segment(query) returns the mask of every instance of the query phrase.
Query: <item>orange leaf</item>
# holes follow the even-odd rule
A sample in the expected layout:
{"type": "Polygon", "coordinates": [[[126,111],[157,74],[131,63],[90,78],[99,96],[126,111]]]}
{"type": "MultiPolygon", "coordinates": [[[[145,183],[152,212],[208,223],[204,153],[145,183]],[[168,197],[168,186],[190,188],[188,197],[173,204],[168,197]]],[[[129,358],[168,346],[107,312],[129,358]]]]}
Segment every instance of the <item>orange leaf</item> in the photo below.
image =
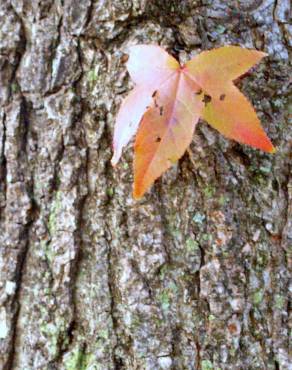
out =
{"type": "Polygon", "coordinates": [[[137,134],[135,146],[134,171],[134,196],[136,199],[142,196],[155,180],[183,155],[185,151],[191,142],[195,126],[198,121],[203,104],[199,97],[194,93],[200,89],[185,75],[179,71],[171,77],[156,94],[154,98],[154,102],[144,115],[137,134]]]}
{"type": "Polygon", "coordinates": [[[130,75],[137,85],[124,101],[117,116],[114,137],[114,155],[112,161],[114,165],[118,162],[123,148],[137,131],[135,146],[134,171],[134,196],[137,200],[146,192],[155,180],[182,156],[191,142],[193,133],[199,117],[203,118],[211,125],[227,137],[263,150],[274,153],[275,149],[263,130],[254,110],[247,100],[231,82],[247,71],[263,57],[265,53],[234,46],[228,46],[201,53],[181,67],[177,61],[158,46],[148,45],[138,45],[130,48],[130,56],[127,65],[130,75]]]}
{"type": "Polygon", "coordinates": [[[234,46],[227,46],[221,48],[203,52],[190,61],[186,63],[187,75],[191,78],[200,86],[205,97],[205,105],[201,116],[212,126],[227,137],[254,147],[271,153],[275,151],[274,147],[266,135],[254,110],[248,101],[231,82],[249,70],[252,66],[260,61],[266,54],[253,50],[249,50],[234,46]]]}

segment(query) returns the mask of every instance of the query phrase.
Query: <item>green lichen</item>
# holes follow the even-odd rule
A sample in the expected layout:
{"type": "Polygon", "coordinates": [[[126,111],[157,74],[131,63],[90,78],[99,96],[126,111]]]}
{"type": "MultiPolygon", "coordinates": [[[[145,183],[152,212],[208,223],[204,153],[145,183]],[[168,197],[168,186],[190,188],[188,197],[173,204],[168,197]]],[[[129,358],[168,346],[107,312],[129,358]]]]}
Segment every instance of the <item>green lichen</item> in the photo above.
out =
{"type": "Polygon", "coordinates": [[[12,83],[11,85],[11,89],[13,93],[16,93],[20,91],[19,85],[16,83],[12,83]]]}
{"type": "Polygon", "coordinates": [[[283,309],[286,301],[286,298],[284,296],[277,294],[275,297],[275,302],[276,308],[280,309],[279,310],[283,309]]]}
{"type": "Polygon", "coordinates": [[[49,243],[46,241],[41,241],[40,244],[40,248],[44,253],[45,258],[51,263],[54,257],[54,253],[52,249],[50,247],[50,243],[49,243]]]}
{"type": "Polygon", "coordinates": [[[204,190],[203,188],[203,192],[206,198],[210,199],[211,198],[215,195],[216,190],[212,185],[208,185],[204,190]]]}
{"type": "Polygon", "coordinates": [[[135,328],[135,327],[139,327],[141,324],[141,317],[137,314],[133,314],[131,318],[131,326],[135,328]]]}
{"type": "Polygon", "coordinates": [[[169,289],[173,295],[176,295],[178,293],[178,289],[177,285],[173,282],[170,282],[169,285],[169,289]]]}
{"type": "Polygon", "coordinates": [[[164,280],[166,274],[168,270],[168,266],[169,265],[165,264],[161,267],[159,274],[159,275],[162,281],[163,280],[164,280]]]}
{"type": "Polygon", "coordinates": [[[179,238],[182,236],[181,230],[177,229],[171,229],[170,227],[169,231],[172,235],[174,237],[178,239],[179,238]]]}
{"type": "Polygon", "coordinates": [[[212,236],[213,235],[209,234],[204,233],[201,238],[203,241],[211,241],[212,240],[212,236]]]}
{"type": "Polygon", "coordinates": [[[158,297],[158,299],[160,303],[163,310],[166,311],[169,309],[170,305],[170,301],[169,292],[165,290],[161,293],[160,294],[158,297]]]}
{"type": "Polygon", "coordinates": [[[56,194],[56,196],[51,206],[51,208],[49,218],[48,226],[50,234],[52,235],[56,232],[57,222],[57,214],[58,214],[60,210],[62,205],[61,203],[61,199],[62,195],[60,191],[59,190],[56,194]]]}
{"type": "Polygon", "coordinates": [[[186,248],[187,252],[194,252],[198,250],[199,249],[199,245],[197,241],[193,240],[192,238],[188,238],[186,241],[186,248]]]}
{"type": "MultiPolygon", "coordinates": [[[[61,317],[59,318],[55,320],[57,321],[48,323],[44,321],[44,323],[40,325],[40,330],[43,335],[47,338],[47,347],[49,352],[52,357],[56,357],[58,354],[60,350],[60,345],[61,343],[61,347],[65,347],[69,344],[69,339],[67,333],[67,326],[65,322],[64,318],[61,317]]],[[[47,312],[44,312],[44,316],[46,316],[47,312]]]]}
{"type": "Polygon", "coordinates": [[[65,369],[68,370],[77,370],[79,365],[80,359],[80,353],[82,356],[82,353],[78,350],[80,349],[76,349],[69,355],[71,356],[67,356],[65,365],[65,369]]]}
{"type": "Polygon", "coordinates": [[[263,250],[258,250],[258,252],[256,256],[256,264],[255,269],[258,270],[262,271],[264,267],[266,267],[268,265],[269,261],[269,256],[267,251],[263,250]]]}
{"type": "Polygon", "coordinates": [[[262,302],[264,295],[263,291],[262,290],[258,290],[260,291],[255,292],[252,297],[252,302],[253,300],[254,305],[258,305],[262,302]]]}
{"type": "Polygon", "coordinates": [[[87,78],[89,82],[93,82],[97,81],[98,77],[98,66],[94,68],[87,72],[87,78]]]}
{"type": "Polygon", "coordinates": [[[95,356],[92,354],[87,354],[82,350],[78,347],[71,352],[69,356],[66,356],[65,369],[68,370],[101,370],[101,366],[99,364],[95,363],[95,356]]]}
{"type": "Polygon", "coordinates": [[[220,206],[224,206],[225,204],[229,202],[229,198],[223,195],[219,195],[221,196],[219,197],[218,202],[220,206]]]}
{"type": "Polygon", "coordinates": [[[47,347],[50,354],[53,357],[57,356],[59,350],[58,348],[59,330],[57,326],[56,326],[52,323],[41,324],[40,329],[41,333],[47,338],[47,343],[48,343],[47,347]]]}
{"type": "Polygon", "coordinates": [[[232,347],[231,349],[230,347],[229,354],[231,357],[235,357],[237,353],[237,352],[236,348],[232,347]]]}
{"type": "Polygon", "coordinates": [[[40,191],[42,189],[43,185],[43,183],[36,178],[35,177],[34,184],[34,191],[40,191]]]}
{"type": "Polygon", "coordinates": [[[167,288],[158,295],[158,300],[163,310],[164,311],[168,311],[169,308],[171,304],[172,297],[177,296],[178,290],[178,288],[176,284],[172,281],[171,280],[168,284],[167,288]]]}
{"type": "Polygon", "coordinates": [[[106,329],[102,330],[101,329],[98,333],[98,337],[104,339],[108,339],[109,337],[109,331],[106,329]]]}
{"type": "Polygon", "coordinates": [[[113,197],[114,193],[114,189],[112,188],[107,188],[106,192],[109,197],[113,197]]]}
{"type": "Polygon", "coordinates": [[[214,368],[212,362],[208,360],[202,360],[201,366],[202,370],[213,370],[214,368]]]}

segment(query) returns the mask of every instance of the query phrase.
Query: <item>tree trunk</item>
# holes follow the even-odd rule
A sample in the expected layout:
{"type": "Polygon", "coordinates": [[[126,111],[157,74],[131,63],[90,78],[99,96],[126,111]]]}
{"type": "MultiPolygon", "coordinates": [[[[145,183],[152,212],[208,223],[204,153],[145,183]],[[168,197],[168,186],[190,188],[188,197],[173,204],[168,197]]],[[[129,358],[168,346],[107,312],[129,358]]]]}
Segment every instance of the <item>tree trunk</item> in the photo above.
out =
{"type": "Polygon", "coordinates": [[[290,0],[223,1],[219,0],[2,0],[0,9],[0,367],[4,370],[62,369],[66,370],[151,369],[292,369],[289,359],[289,334],[292,325],[289,281],[291,277],[292,225],[291,126],[289,122],[289,78],[292,74],[288,63],[292,37],[289,22],[290,0]],[[191,148],[176,165],[158,180],[149,193],[139,202],[132,200],[132,145],[126,150],[117,168],[111,168],[112,136],[116,113],[122,100],[132,86],[123,63],[126,47],[138,43],[158,43],[183,61],[203,50],[229,44],[236,44],[265,51],[270,55],[238,84],[254,105],[268,134],[278,149],[276,155],[268,155],[226,139],[202,122],[198,125],[191,148]]]}

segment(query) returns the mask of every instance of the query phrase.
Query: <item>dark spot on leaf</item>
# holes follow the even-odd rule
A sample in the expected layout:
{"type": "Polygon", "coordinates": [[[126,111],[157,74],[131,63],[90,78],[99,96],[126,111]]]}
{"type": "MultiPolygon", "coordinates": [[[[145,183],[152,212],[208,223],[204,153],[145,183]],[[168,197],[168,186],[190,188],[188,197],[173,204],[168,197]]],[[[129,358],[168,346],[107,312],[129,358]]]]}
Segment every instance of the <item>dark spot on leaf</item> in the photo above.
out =
{"type": "Polygon", "coordinates": [[[156,108],[158,108],[159,107],[156,100],[154,98],[154,103],[156,108]]]}
{"type": "Polygon", "coordinates": [[[196,93],[195,91],[195,95],[199,95],[203,92],[202,91],[200,88],[196,93]]]}
{"type": "Polygon", "coordinates": [[[128,61],[129,57],[129,55],[125,53],[121,56],[121,63],[126,63],[128,61]]]}
{"type": "Polygon", "coordinates": [[[152,95],[153,99],[156,95],[157,93],[157,90],[155,90],[152,95]]]}
{"type": "Polygon", "coordinates": [[[211,96],[210,96],[206,94],[205,93],[202,101],[204,104],[205,102],[205,106],[209,103],[210,103],[212,99],[211,96]]]}
{"type": "Polygon", "coordinates": [[[158,109],[160,109],[160,116],[164,115],[163,114],[163,106],[162,106],[158,109]]]}
{"type": "Polygon", "coordinates": [[[225,94],[221,94],[220,96],[220,100],[223,101],[225,99],[226,95],[225,94]]]}
{"type": "Polygon", "coordinates": [[[157,137],[156,142],[161,142],[161,138],[159,137],[157,137]]]}

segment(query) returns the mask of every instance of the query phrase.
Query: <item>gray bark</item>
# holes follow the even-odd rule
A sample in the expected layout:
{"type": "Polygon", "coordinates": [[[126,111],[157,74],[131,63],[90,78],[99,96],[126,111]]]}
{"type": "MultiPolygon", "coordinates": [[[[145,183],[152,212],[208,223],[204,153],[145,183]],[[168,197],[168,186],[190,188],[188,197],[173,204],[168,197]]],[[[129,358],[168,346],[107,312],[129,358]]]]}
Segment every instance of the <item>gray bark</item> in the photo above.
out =
{"type": "Polygon", "coordinates": [[[291,339],[291,285],[292,221],[291,130],[291,99],[289,103],[291,36],[290,0],[234,1],[192,0],[2,0],[0,4],[0,369],[9,370],[62,369],[66,370],[121,369],[291,369],[288,346],[291,339]],[[158,43],[184,61],[202,50],[233,43],[265,51],[270,55],[238,85],[254,105],[268,134],[278,149],[276,155],[268,155],[224,138],[204,123],[200,123],[189,152],[157,182],[150,192],[139,202],[132,200],[132,145],[127,148],[120,164],[114,170],[110,165],[112,136],[115,116],[121,102],[132,86],[125,69],[122,56],[127,46],[138,43],[158,43]]]}

